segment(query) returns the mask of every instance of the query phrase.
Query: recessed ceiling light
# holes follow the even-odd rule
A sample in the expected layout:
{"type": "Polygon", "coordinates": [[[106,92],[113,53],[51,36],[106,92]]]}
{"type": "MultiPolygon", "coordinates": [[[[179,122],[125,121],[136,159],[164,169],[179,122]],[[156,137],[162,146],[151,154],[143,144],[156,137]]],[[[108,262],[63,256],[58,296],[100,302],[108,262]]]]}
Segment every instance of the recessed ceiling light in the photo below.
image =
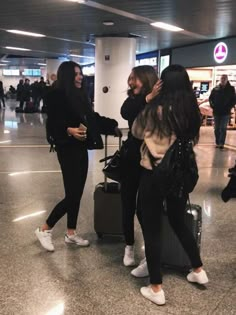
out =
{"type": "Polygon", "coordinates": [[[46,35],[42,35],[44,34],[30,32],[18,30],[6,30],[7,32],[15,34],[28,36],[37,37],[46,37],[46,35]]]}
{"type": "Polygon", "coordinates": [[[166,30],[175,32],[179,32],[184,30],[184,29],[171,25],[166,23],[160,22],[154,22],[156,23],[151,23],[152,26],[166,30]]]}
{"type": "Polygon", "coordinates": [[[72,2],[76,2],[82,4],[87,2],[87,0],[66,0],[72,2]]]}
{"type": "Polygon", "coordinates": [[[16,47],[7,46],[4,48],[11,50],[27,51],[31,51],[31,49],[22,48],[16,47]]]}
{"type": "Polygon", "coordinates": [[[104,20],[103,25],[108,26],[114,26],[115,23],[112,21],[105,21],[104,20]]]}
{"type": "Polygon", "coordinates": [[[81,55],[71,54],[69,55],[72,57],[81,58],[94,59],[94,57],[81,55]]]}

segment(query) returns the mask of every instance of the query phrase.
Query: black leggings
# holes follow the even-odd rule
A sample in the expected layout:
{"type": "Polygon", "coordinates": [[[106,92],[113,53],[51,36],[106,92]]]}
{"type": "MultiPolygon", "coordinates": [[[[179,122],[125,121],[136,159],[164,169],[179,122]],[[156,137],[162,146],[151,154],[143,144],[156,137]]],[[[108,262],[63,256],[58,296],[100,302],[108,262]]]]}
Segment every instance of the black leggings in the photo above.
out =
{"type": "MultiPolygon", "coordinates": [[[[162,284],[161,265],[161,217],[163,213],[163,198],[158,193],[152,179],[152,171],[144,170],[143,171],[140,183],[139,198],[139,204],[142,222],[142,228],[145,244],[145,249],[147,262],[150,278],[150,284],[162,284]]],[[[167,213],[169,222],[180,241],[190,260],[194,269],[202,266],[199,250],[193,235],[185,224],[184,219],[185,211],[187,200],[187,196],[183,198],[168,197],[166,201],[167,205],[167,213]]]]}
{"type": "Polygon", "coordinates": [[[137,208],[137,197],[140,180],[141,174],[141,167],[138,163],[136,166],[134,162],[134,166],[130,165],[129,169],[127,169],[126,174],[124,174],[121,184],[121,196],[122,200],[123,218],[123,227],[125,239],[126,244],[131,246],[134,245],[135,240],[134,237],[134,218],[135,214],[137,214],[138,219],[141,224],[140,216],[138,211],[136,212],[137,208]]]}
{"type": "Polygon", "coordinates": [[[49,216],[46,222],[50,228],[53,228],[58,221],[67,213],[67,229],[76,229],[80,203],[84,188],[87,176],[88,166],[88,153],[86,148],[81,146],[82,147],[65,147],[57,148],[57,154],[59,162],[61,167],[63,178],[65,193],[65,198],[57,204],[49,216]]]}

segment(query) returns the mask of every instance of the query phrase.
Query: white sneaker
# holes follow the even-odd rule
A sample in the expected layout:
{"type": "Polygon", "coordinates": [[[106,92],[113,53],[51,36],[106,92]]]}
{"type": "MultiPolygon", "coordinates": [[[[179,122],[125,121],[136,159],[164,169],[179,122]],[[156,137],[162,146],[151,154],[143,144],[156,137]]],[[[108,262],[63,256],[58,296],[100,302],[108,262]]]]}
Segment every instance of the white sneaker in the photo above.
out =
{"type": "Polygon", "coordinates": [[[201,284],[205,284],[209,282],[209,280],[205,271],[203,269],[198,273],[197,273],[193,271],[187,275],[187,280],[190,282],[201,284]]]}
{"type": "Polygon", "coordinates": [[[52,240],[52,230],[48,230],[42,231],[41,230],[39,227],[38,229],[36,229],[35,233],[43,248],[44,248],[48,251],[53,252],[55,249],[52,240]]]}
{"type": "Polygon", "coordinates": [[[134,246],[128,246],[128,244],[125,248],[125,252],[124,256],[123,261],[124,266],[135,266],[134,250],[134,246]]]}
{"type": "Polygon", "coordinates": [[[143,296],[147,299],[158,305],[164,305],[165,303],[165,295],[163,290],[162,290],[158,292],[157,293],[152,290],[151,286],[146,286],[148,287],[142,287],[140,291],[143,296]]]}
{"type": "Polygon", "coordinates": [[[139,266],[131,271],[131,275],[133,275],[135,277],[139,278],[148,277],[149,275],[149,273],[147,265],[146,258],[144,259],[140,262],[139,266]]]}
{"type": "Polygon", "coordinates": [[[82,247],[88,247],[90,244],[88,240],[85,240],[76,233],[74,235],[70,235],[66,234],[65,237],[65,243],[70,244],[75,244],[82,247]]]}

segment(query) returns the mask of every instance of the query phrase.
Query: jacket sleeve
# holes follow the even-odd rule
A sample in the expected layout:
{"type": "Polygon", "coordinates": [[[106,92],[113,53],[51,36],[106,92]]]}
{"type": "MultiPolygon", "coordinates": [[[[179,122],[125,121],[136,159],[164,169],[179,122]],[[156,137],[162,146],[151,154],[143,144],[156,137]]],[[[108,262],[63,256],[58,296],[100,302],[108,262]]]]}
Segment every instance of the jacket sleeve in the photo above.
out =
{"type": "Polygon", "coordinates": [[[70,141],[70,138],[67,133],[67,128],[70,127],[67,121],[65,116],[62,111],[61,107],[57,99],[56,99],[50,95],[49,94],[46,101],[47,103],[47,115],[48,119],[47,120],[47,134],[49,133],[55,140],[56,143],[66,143],[70,141]]]}
{"type": "Polygon", "coordinates": [[[128,120],[132,119],[133,113],[132,114],[132,109],[130,105],[133,105],[131,104],[132,100],[129,96],[124,102],[121,108],[121,112],[120,112],[122,117],[124,120],[128,120]]]}
{"type": "Polygon", "coordinates": [[[236,98],[235,89],[232,85],[232,90],[230,102],[230,107],[231,109],[235,106],[236,102],[236,98]]]}
{"type": "Polygon", "coordinates": [[[214,89],[213,89],[210,95],[209,99],[210,107],[213,108],[214,108],[214,93],[215,95],[214,89]]]}
{"type": "Polygon", "coordinates": [[[118,127],[118,123],[116,120],[101,116],[96,112],[94,112],[96,123],[100,134],[107,135],[115,135],[115,128],[118,127]]]}
{"type": "MultiPolygon", "coordinates": [[[[138,115],[138,118],[136,118],[133,124],[132,129],[131,131],[133,136],[138,139],[140,140],[144,140],[145,133],[145,129],[140,125],[138,121],[139,121],[140,117],[138,115]]],[[[140,115],[140,116],[144,114],[144,113],[143,111],[140,115]]]]}

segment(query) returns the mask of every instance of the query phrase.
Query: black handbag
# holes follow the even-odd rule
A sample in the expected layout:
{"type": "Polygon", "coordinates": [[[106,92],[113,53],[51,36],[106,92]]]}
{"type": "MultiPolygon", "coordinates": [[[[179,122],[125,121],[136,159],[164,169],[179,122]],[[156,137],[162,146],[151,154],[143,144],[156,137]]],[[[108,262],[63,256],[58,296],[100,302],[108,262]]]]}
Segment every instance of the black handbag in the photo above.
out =
{"type": "Polygon", "coordinates": [[[199,176],[198,171],[195,154],[193,148],[193,144],[191,140],[176,139],[174,143],[170,147],[167,151],[162,160],[156,167],[154,157],[151,157],[151,161],[153,166],[153,176],[154,182],[160,194],[165,198],[170,195],[174,196],[181,197],[185,194],[191,193],[194,189],[198,181],[199,176]]]}
{"type": "Polygon", "coordinates": [[[106,164],[104,168],[103,167],[103,172],[106,177],[117,182],[120,182],[121,180],[121,167],[120,152],[121,151],[117,150],[114,155],[110,156],[107,157],[99,161],[102,162],[106,162],[106,164]]]}

